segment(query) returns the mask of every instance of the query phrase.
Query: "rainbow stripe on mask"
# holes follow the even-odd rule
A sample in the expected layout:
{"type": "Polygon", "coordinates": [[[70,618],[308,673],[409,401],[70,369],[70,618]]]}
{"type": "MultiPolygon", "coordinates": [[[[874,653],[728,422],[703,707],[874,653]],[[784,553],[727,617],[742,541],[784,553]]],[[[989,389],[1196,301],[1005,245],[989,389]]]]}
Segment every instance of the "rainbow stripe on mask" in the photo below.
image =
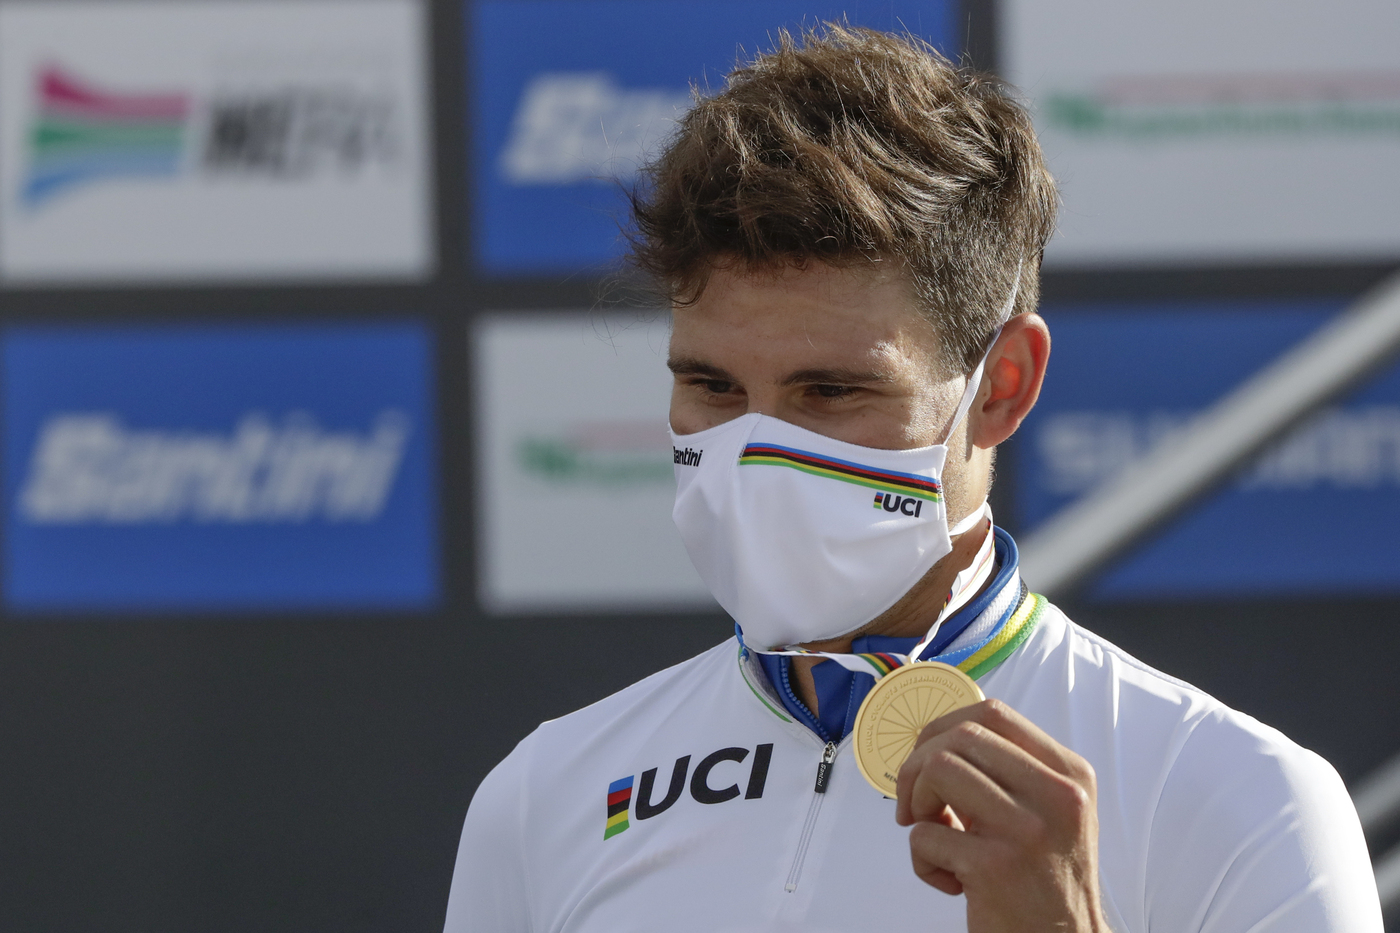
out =
{"type": "Polygon", "coordinates": [[[747,445],[739,457],[739,466],[775,466],[791,468],[810,474],[879,490],[893,492],[935,503],[942,500],[941,485],[937,480],[909,473],[877,469],[853,462],[822,456],[808,451],[772,444],[755,443],[747,445]]]}

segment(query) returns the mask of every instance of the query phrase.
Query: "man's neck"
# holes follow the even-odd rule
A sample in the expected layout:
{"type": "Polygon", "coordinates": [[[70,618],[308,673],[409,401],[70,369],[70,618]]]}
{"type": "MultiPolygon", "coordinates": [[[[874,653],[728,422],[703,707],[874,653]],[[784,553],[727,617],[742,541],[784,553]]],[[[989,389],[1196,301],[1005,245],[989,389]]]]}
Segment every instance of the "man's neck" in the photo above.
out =
{"type": "MultiPolygon", "coordinates": [[[[840,638],[802,644],[804,649],[833,653],[849,653],[854,639],[868,635],[921,638],[926,635],[943,609],[956,577],[973,562],[986,536],[992,533],[984,522],[961,536],[954,542],[952,551],[932,567],[916,585],[890,609],[858,630],[840,638]]],[[[814,714],[819,711],[812,669],[823,658],[797,656],[791,658],[790,681],[798,697],[814,714]]],[[[984,583],[974,599],[996,578],[994,573],[984,583]]]]}

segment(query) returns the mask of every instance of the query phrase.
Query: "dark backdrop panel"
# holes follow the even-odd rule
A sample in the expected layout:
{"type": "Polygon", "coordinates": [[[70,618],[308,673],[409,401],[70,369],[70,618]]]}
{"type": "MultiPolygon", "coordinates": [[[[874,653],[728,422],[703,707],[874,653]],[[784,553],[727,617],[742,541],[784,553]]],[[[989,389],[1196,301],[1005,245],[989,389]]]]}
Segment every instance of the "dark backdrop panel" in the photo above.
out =
{"type": "Polygon", "coordinates": [[[436,620],[379,619],[170,622],[117,621],[10,624],[0,629],[0,739],[6,751],[0,770],[0,930],[21,931],[425,931],[440,929],[462,820],[475,785],[538,722],[564,714],[724,639],[731,628],[720,618],[513,620],[496,626],[467,616],[436,620]]]}

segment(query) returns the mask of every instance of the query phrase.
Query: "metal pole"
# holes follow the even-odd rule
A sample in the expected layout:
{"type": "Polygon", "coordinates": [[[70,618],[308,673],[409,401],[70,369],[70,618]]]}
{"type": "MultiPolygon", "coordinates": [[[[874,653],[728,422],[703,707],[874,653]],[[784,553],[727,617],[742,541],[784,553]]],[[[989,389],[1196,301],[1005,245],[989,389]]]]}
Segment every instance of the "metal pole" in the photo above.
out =
{"type": "Polygon", "coordinates": [[[1386,828],[1400,812],[1400,754],[1374,770],[1358,783],[1352,795],[1361,823],[1368,834],[1373,834],[1386,828]]]}
{"type": "Polygon", "coordinates": [[[1030,586],[1050,596],[1061,595],[1217,481],[1304,416],[1337,396],[1400,352],[1400,276],[1395,276],[1361,299],[1354,307],[1238,387],[1104,486],[1063,509],[1026,537],[1021,545],[1021,571],[1030,586]]]}
{"type": "Polygon", "coordinates": [[[1374,867],[1378,892],[1383,911],[1388,912],[1400,905],[1400,846],[1386,854],[1374,867]]]}

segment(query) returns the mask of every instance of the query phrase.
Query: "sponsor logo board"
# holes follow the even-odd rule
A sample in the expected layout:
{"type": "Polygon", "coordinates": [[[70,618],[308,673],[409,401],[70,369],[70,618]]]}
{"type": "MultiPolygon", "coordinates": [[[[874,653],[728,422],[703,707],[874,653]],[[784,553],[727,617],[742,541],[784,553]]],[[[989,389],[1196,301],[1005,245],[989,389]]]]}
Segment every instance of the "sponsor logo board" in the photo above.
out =
{"type": "MultiPolygon", "coordinates": [[[[1233,478],[1104,572],[1090,591],[1100,598],[1248,596],[1400,592],[1400,547],[1392,530],[1400,519],[1400,366],[1381,373],[1347,398],[1315,414],[1240,468],[1233,478]]],[[[1159,444],[1171,444],[1176,429],[1327,321],[1341,304],[1255,302],[1177,306],[1049,307],[1046,312],[1056,339],[1051,366],[1039,403],[1016,436],[1014,454],[1015,499],[1019,526],[1030,529],[1066,504],[1098,487],[1159,444]],[[1152,356],[1152,367],[1141,365],[1146,353],[1152,356]]]]}
{"type": "Polygon", "coordinates": [[[11,3],[0,6],[0,274],[8,281],[39,284],[72,280],[423,277],[432,264],[421,7],[415,0],[302,0],[174,4],[136,0],[95,3],[11,3]]]}
{"type": "Polygon", "coordinates": [[[4,602],[11,609],[38,611],[167,610],[217,611],[337,608],[422,609],[438,598],[430,359],[428,334],[416,325],[339,325],[335,326],[12,329],[3,334],[5,495],[4,602]]]}
{"type": "Polygon", "coordinates": [[[665,365],[667,323],[664,317],[608,319],[585,313],[486,315],[474,331],[481,530],[479,542],[481,602],[496,612],[713,607],[713,601],[692,566],[672,522],[675,457],[667,427],[671,377],[665,365]]]}
{"type": "Polygon", "coordinates": [[[485,0],[471,7],[475,236],[476,262],[486,271],[499,274],[524,274],[600,267],[616,259],[622,250],[618,224],[626,212],[622,191],[670,133],[692,102],[692,87],[716,89],[741,57],[770,47],[778,29],[846,17],[854,24],[913,31],[951,54],[957,55],[956,4],[942,0],[901,0],[871,4],[800,3],[793,0],[716,0],[702,4],[637,0],[485,0]]]}
{"type": "Polygon", "coordinates": [[[1064,200],[1057,234],[1045,254],[1048,266],[1160,262],[1276,261],[1288,258],[1389,258],[1400,254],[1400,180],[1391,169],[1400,159],[1400,73],[1393,50],[1400,39],[1400,6],[1383,0],[1303,0],[1289,5],[1286,16],[1267,0],[1246,0],[1226,5],[1197,0],[1168,4],[1124,4],[1101,0],[1009,0],[1003,12],[1003,71],[1030,97],[1050,169],[1060,183],[1064,200]]]}

